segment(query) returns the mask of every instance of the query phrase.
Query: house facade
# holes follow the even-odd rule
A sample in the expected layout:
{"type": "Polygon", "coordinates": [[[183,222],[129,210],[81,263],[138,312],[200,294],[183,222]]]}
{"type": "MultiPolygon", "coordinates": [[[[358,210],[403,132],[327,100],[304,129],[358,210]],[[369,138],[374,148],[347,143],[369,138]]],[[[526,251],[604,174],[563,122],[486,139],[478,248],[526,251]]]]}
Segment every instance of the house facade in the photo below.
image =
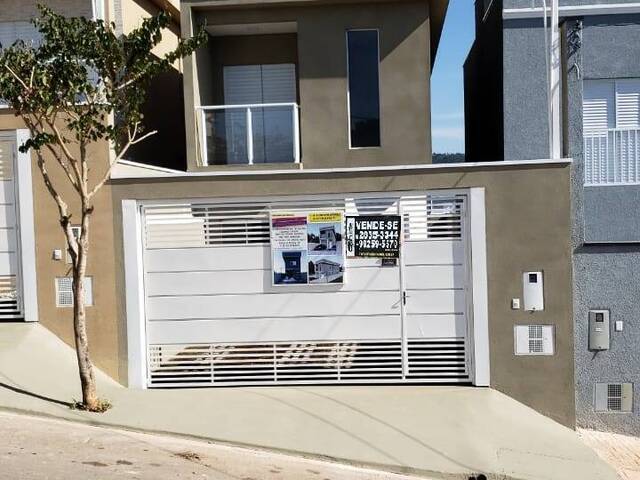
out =
{"type": "MultiPolygon", "coordinates": [[[[573,284],[577,424],[581,426],[636,434],[640,433],[637,384],[639,368],[637,350],[640,280],[637,267],[640,260],[640,236],[638,211],[640,206],[640,151],[638,147],[640,120],[640,5],[630,1],[562,1],[559,8],[561,24],[561,52],[562,146],[564,155],[573,159],[571,180],[573,284]]],[[[541,2],[506,0],[489,2],[476,1],[476,40],[465,66],[465,93],[467,124],[467,151],[471,161],[532,159],[546,156],[549,152],[544,29],[541,2]]]]}
{"type": "MultiPolygon", "coordinates": [[[[182,64],[186,153],[186,169],[171,168],[150,154],[120,162],[97,201],[90,266],[92,306],[88,308],[90,343],[95,364],[128,388],[222,387],[231,385],[366,384],[442,384],[497,389],[568,426],[575,425],[569,207],[570,162],[564,159],[449,165],[431,164],[430,79],[447,5],[446,0],[394,0],[367,2],[205,0],[182,2],[180,16],[183,37],[205,27],[210,42],[182,64]],[[379,227],[361,245],[367,256],[347,251],[345,224],[350,217],[366,217],[379,227]],[[400,231],[384,230],[385,219],[399,219],[400,231]]],[[[39,321],[71,344],[63,238],[51,203],[34,169],[32,185],[34,204],[34,299],[38,314],[24,319],[39,321]]]]}

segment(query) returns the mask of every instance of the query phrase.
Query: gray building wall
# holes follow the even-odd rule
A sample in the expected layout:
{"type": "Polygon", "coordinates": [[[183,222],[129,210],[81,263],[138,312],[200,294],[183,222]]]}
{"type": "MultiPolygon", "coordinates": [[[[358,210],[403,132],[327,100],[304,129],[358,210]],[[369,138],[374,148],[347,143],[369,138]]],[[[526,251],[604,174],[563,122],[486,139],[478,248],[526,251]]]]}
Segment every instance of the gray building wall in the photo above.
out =
{"type": "MultiPolygon", "coordinates": [[[[568,77],[568,114],[570,125],[568,144],[575,162],[572,179],[574,220],[573,234],[574,254],[574,294],[576,377],[576,400],[577,422],[579,426],[640,435],[640,429],[640,328],[640,186],[616,186],[584,187],[584,173],[582,127],[582,89],[584,80],[610,78],[640,78],[640,15],[587,16],[582,20],[581,41],[578,49],[567,59],[573,71],[568,77]],[[599,413],[594,411],[594,390],[596,382],[632,382],[634,386],[633,413],[599,413]],[[622,332],[611,331],[611,350],[595,353],[588,350],[588,313],[589,309],[610,309],[611,325],[616,321],[623,321],[624,328],[622,332]]],[[[570,31],[579,31],[579,24],[575,20],[570,23],[570,31]]]]}
{"type": "MultiPolygon", "coordinates": [[[[565,154],[574,160],[572,171],[572,226],[575,344],[576,411],[578,426],[640,435],[640,225],[640,186],[612,186],[584,187],[582,112],[583,82],[589,79],[620,78],[640,78],[640,15],[619,14],[567,19],[563,30],[564,52],[564,82],[563,95],[565,126],[563,142],[565,154]],[[634,413],[599,413],[594,410],[594,389],[597,382],[634,382],[634,413]],[[611,313],[611,349],[597,353],[588,350],[588,313],[589,309],[609,309],[611,313]],[[614,332],[613,323],[619,320],[624,321],[624,331],[614,332]]],[[[547,99],[542,19],[504,20],[503,38],[504,42],[504,160],[521,160],[548,157],[547,99]]],[[[540,2],[504,0],[504,8],[540,6],[540,2]]],[[[562,5],[629,3],[629,1],[563,1],[562,5]]]]}

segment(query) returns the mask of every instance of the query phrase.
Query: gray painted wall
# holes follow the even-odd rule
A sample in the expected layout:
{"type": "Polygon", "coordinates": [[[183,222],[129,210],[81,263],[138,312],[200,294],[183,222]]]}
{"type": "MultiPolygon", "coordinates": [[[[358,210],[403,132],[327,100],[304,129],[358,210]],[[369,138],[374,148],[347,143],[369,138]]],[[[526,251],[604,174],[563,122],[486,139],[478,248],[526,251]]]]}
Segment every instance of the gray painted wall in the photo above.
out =
{"type": "MultiPolygon", "coordinates": [[[[578,426],[588,427],[640,435],[640,186],[583,188],[582,92],[584,79],[640,77],[640,15],[585,16],[580,30],[577,20],[568,19],[565,34],[573,39],[582,37],[580,43],[567,48],[565,113],[567,125],[565,132],[565,151],[574,161],[572,176],[572,206],[573,212],[572,241],[574,252],[574,290],[576,413],[578,426]],[[598,382],[634,382],[634,410],[632,414],[610,413],[596,413],[593,406],[594,386],[598,382]],[[624,331],[611,333],[611,349],[595,354],[588,350],[588,309],[610,309],[612,324],[617,320],[624,321],[624,331]],[[590,242],[639,242],[629,244],[615,243],[606,245],[584,244],[590,242]]],[[[504,21],[504,70],[505,160],[541,158],[548,155],[545,78],[541,19],[504,21]]],[[[539,6],[541,2],[505,0],[505,8],[539,6]]],[[[630,3],[621,1],[573,1],[562,1],[563,5],[606,3],[630,3]]]]}

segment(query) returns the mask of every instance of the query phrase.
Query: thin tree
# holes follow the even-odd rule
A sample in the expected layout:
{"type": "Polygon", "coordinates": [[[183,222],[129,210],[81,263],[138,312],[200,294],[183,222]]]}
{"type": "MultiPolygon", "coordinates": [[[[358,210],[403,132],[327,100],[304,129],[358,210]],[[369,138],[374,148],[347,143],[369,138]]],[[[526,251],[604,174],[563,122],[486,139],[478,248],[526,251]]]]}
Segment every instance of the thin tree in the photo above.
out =
{"type": "Polygon", "coordinates": [[[157,132],[144,130],[142,111],[149,82],[158,74],[171,69],[174,62],[191,53],[207,39],[202,29],[191,39],[181,40],[173,51],[159,58],[151,52],[162,40],[162,33],[171,22],[170,14],[164,12],[142,21],[140,26],[129,34],[116,36],[114,23],[82,18],[66,18],[39,4],[40,18],[33,21],[42,38],[36,43],[17,42],[0,50],[0,96],[29,129],[31,137],[19,148],[21,152],[32,151],[48,192],[55,202],[70,257],[73,283],[73,329],[82,393],[80,407],[92,411],[103,411],[109,404],[98,398],[87,334],[84,285],[90,244],[90,229],[96,195],[109,179],[114,166],[132,147],[157,132]],[[98,144],[110,146],[110,155],[94,156],[98,144]],[[75,219],[80,233],[75,236],[72,228],[75,219]],[[49,166],[62,172],[55,175],[49,166]]]}

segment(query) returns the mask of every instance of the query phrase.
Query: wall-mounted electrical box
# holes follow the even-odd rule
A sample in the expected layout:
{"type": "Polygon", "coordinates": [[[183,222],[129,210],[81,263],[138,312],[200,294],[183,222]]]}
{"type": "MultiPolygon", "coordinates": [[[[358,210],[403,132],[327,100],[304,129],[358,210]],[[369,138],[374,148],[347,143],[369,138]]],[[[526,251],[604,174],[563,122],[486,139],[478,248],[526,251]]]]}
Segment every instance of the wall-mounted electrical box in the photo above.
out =
{"type": "Polygon", "coordinates": [[[544,299],[543,276],[543,272],[540,271],[536,272],[523,272],[523,293],[524,311],[540,311],[544,310],[544,299]]]}
{"type": "Polygon", "coordinates": [[[589,350],[596,351],[608,350],[610,347],[610,315],[608,310],[591,310],[589,313],[589,350]]]}

